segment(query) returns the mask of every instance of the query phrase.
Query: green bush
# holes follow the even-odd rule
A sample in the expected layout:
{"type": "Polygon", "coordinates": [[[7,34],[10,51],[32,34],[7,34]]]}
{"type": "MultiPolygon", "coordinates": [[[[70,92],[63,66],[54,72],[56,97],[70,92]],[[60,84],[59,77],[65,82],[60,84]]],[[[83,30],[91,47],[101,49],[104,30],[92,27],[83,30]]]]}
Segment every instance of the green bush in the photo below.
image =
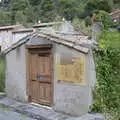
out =
{"type": "Polygon", "coordinates": [[[84,20],[80,20],[79,18],[75,17],[72,22],[72,24],[75,30],[80,31],[80,32],[90,36],[92,36],[92,30],[91,26],[86,27],[85,22],[84,20]]]}
{"type": "Polygon", "coordinates": [[[85,24],[87,27],[92,25],[92,21],[90,17],[91,16],[87,16],[85,19],[85,24]]]}
{"type": "Polygon", "coordinates": [[[4,57],[1,57],[0,55],[0,92],[3,92],[4,91],[5,83],[5,64],[4,57]]]}
{"type": "Polygon", "coordinates": [[[97,74],[97,81],[96,86],[94,92],[94,103],[92,107],[92,110],[96,112],[100,112],[111,115],[111,119],[110,120],[120,120],[120,38],[120,33],[117,31],[103,31],[101,34],[98,48],[95,52],[96,70],[97,74]],[[113,116],[113,119],[112,118],[113,116]]]}
{"type": "Polygon", "coordinates": [[[98,21],[102,23],[102,27],[103,29],[107,29],[112,26],[113,23],[111,18],[107,12],[101,10],[99,11],[95,11],[96,16],[95,14],[96,20],[97,21],[98,21]]]}

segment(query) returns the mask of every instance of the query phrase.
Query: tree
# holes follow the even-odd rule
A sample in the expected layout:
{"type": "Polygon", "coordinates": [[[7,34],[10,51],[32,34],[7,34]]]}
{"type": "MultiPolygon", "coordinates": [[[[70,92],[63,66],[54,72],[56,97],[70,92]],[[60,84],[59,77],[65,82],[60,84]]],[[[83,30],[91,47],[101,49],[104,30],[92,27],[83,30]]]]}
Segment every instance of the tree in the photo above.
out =
{"type": "Polygon", "coordinates": [[[96,13],[95,17],[96,21],[98,21],[102,23],[102,27],[103,29],[107,29],[113,25],[113,24],[112,20],[108,13],[102,10],[98,11],[95,11],[95,15],[96,13]]]}
{"type": "Polygon", "coordinates": [[[86,5],[85,8],[85,10],[84,15],[87,16],[91,16],[95,10],[103,10],[107,12],[110,12],[111,10],[112,9],[110,3],[109,5],[109,1],[105,0],[89,0],[86,5]]]}
{"type": "Polygon", "coordinates": [[[5,10],[9,10],[11,4],[11,0],[1,0],[0,3],[0,8],[4,9],[5,10]]]}
{"type": "Polygon", "coordinates": [[[63,16],[68,20],[73,20],[73,19],[76,15],[79,19],[81,16],[81,14],[84,10],[85,5],[86,1],[89,1],[87,0],[68,0],[70,1],[66,0],[59,0],[59,8],[58,8],[60,12],[60,15],[63,16]]]}
{"type": "Polygon", "coordinates": [[[12,0],[11,5],[11,18],[12,24],[16,24],[17,22],[24,23],[26,20],[27,22],[26,18],[25,11],[28,6],[28,4],[27,0],[12,0]]]}
{"type": "Polygon", "coordinates": [[[36,13],[38,17],[37,19],[39,20],[39,18],[42,22],[46,22],[53,21],[55,19],[56,13],[55,5],[53,1],[51,0],[42,0],[40,4],[40,5],[37,6],[35,10],[38,10],[36,12],[38,13],[36,13]]]}
{"type": "Polygon", "coordinates": [[[41,2],[43,0],[29,0],[29,3],[33,6],[38,6],[41,2]]]}
{"type": "Polygon", "coordinates": [[[85,19],[85,23],[86,27],[91,26],[92,25],[92,21],[90,17],[91,16],[87,16],[85,19]]]}
{"type": "Polygon", "coordinates": [[[11,21],[11,13],[9,12],[5,12],[1,11],[0,14],[0,25],[10,25],[11,21]]]}

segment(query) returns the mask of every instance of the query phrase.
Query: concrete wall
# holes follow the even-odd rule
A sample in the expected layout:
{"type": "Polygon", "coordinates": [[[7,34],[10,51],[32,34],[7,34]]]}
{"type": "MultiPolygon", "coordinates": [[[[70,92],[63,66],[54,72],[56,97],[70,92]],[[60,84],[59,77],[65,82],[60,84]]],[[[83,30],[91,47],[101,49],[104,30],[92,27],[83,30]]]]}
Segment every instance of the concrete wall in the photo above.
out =
{"type": "Polygon", "coordinates": [[[1,48],[2,51],[9,47],[12,43],[12,32],[10,32],[14,29],[9,29],[7,30],[0,30],[0,43],[2,47],[1,48]]]}
{"type": "Polygon", "coordinates": [[[60,83],[58,79],[57,81],[56,70],[53,72],[55,72],[54,81],[54,109],[57,111],[63,112],[68,114],[78,116],[83,114],[87,112],[88,112],[90,103],[91,103],[91,95],[89,83],[89,79],[86,78],[88,78],[87,75],[88,74],[87,72],[88,66],[86,66],[88,64],[87,57],[89,56],[78,52],[74,50],[72,50],[61,45],[57,46],[56,44],[56,47],[54,51],[55,51],[55,56],[54,61],[56,62],[55,65],[56,65],[59,60],[59,53],[60,55],[63,51],[68,50],[71,52],[72,52],[78,55],[79,56],[84,56],[86,58],[85,65],[86,63],[85,68],[86,69],[85,72],[85,83],[83,85],[78,83],[74,84],[76,83],[64,83],[66,82],[60,83]]]}
{"type": "MultiPolygon", "coordinates": [[[[4,30],[0,30],[0,41],[1,51],[3,51],[19,40],[24,37],[30,34],[31,32],[28,31],[24,32],[11,32],[15,29],[6,29],[4,30]]],[[[19,28],[22,28],[22,26],[19,26],[19,28]]]]}
{"type": "Polygon", "coordinates": [[[32,33],[30,32],[15,32],[13,33],[12,34],[12,39],[13,43],[14,43],[26,36],[32,33]]]}
{"type": "MultiPolygon", "coordinates": [[[[72,50],[62,45],[58,45],[48,40],[47,40],[40,38],[35,38],[25,43],[28,45],[50,44],[54,44],[53,45],[52,53],[54,58],[53,63],[53,71],[54,91],[53,108],[54,110],[69,114],[78,116],[88,112],[89,108],[89,104],[90,106],[92,102],[92,94],[91,89],[93,86],[95,79],[94,64],[92,54],[91,55],[87,55],[77,52],[74,50],[72,50]],[[80,84],[68,83],[60,83],[56,75],[56,65],[59,60],[59,53],[60,55],[62,50],[63,52],[65,48],[72,51],[80,55],[85,56],[86,59],[85,64],[86,62],[85,80],[85,84],[81,85],[80,84]]],[[[6,87],[8,95],[14,98],[18,99],[22,101],[26,101],[27,100],[26,91],[26,66],[25,61],[26,63],[25,56],[25,46],[23,45],[18,48],[10,52],[6,55],[6,61],[7,65],[6,72],[6,87]]]]}
{"type": "Polygon", "coordinates": [[[23,44],[21,47],[19,47],[16,49],[10,52],[6,55],[6,89],[8,96],[9,96],[16,99],[23,101],[26,101],[27,100],[26,91],[26,65],[25,52],[25,48],[23,44]]]}
{"type": "MultiPolygon", "coordinates": [[[[9,52],[6,56],[6,91],[9,97],[14,98],[18,100],[20,100],[24,102],[27,101],[26,86],[27,86],[26,83],[26,62],[25,49],[25,45],[23,45],[9,52]]],[[[44,44],[50,44],[51,42],[47,40],[46,41],[42,39],[35,38],[35,39],[28,41],[29,42],[25,44],[29,45],[44,44]]]]}

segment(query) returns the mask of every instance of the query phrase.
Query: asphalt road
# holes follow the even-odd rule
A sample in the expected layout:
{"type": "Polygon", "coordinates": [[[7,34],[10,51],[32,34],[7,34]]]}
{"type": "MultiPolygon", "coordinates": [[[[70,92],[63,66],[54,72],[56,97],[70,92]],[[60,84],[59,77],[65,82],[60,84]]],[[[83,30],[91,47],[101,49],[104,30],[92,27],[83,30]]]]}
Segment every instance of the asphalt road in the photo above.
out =
{"type": "Polygon", "coordinates": [[[28,116],[17,113],[12,111],[7,108],[1,108],[0,106],[0,120],[37,120],[35,119],[29,118],[28,116]]]}

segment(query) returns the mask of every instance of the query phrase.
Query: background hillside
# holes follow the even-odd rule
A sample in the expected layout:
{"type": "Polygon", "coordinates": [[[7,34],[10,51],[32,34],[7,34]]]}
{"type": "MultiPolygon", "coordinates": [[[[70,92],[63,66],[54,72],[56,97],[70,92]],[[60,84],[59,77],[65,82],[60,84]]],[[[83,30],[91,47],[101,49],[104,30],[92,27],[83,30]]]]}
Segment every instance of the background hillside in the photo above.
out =
{"type": "Polygon", "coordinates": [[[91,16],[94,11],[97,10],[104,10],[108,12],[112,11],[114,9],[118,9],[120,5],[120,0],[0,0],[0,25],[9,25],[19,23],[21,23],[28,26],[32,24],[38,23],[38,21],[44,22],[55,21],[55,20],[58,21],[62,19],[63,17],[68,20],[72,20],[77,17],[78,19],[82,19],[86,17],[87,16],[91,16]]]}

